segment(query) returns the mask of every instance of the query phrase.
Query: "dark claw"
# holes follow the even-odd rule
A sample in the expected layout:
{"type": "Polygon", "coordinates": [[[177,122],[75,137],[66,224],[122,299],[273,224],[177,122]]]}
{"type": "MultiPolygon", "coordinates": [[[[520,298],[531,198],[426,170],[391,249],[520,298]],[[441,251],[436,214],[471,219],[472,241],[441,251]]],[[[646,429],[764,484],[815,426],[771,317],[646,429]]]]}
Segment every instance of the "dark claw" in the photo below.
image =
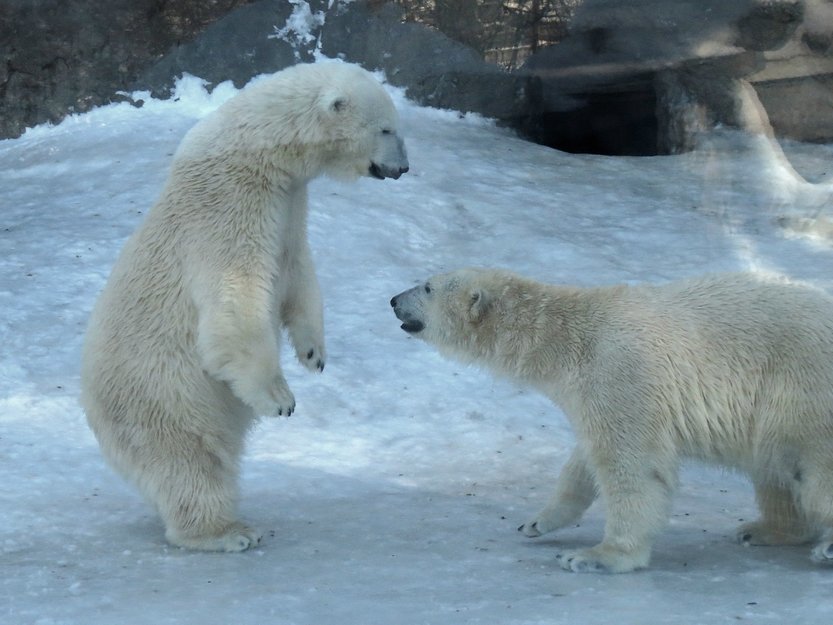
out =
{"type": "Polygon", "coordinates": [[[320,359],[317,363],[317,368],[319,372],[323,372],[325,365],[326,364],[322,361],[320,359]]]}
{"type": "Polygon", "coordinates": [[[314,350],[312,349],[311,348],[307,354],[307,359],[312,359],[314,355],[314,350]]]}
{"type": "Polygon", "coordinates": [[[523,524],[517,528],[517,531],[522,532],[525,526],[525,524],[523,524]]]}

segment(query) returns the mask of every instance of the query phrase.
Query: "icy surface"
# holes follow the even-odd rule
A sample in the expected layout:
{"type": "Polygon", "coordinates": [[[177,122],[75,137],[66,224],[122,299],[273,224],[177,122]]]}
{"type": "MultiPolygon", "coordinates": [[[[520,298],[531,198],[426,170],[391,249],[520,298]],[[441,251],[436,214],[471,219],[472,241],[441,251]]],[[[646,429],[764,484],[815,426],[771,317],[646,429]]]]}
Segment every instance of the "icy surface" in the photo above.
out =
{"type": "Polygon", "coordinates": [[[723,132],[707,139],[702,150],[680,157],[620,158],[569,155],[527,143],[481,119],[416,107],[394,93],[401,110],[412,170],[399,181],[315,182],[311,189],[310,235],[325,299],[329,360],[323,376],[308,375],[285,351],[284,362],[299,408],[291,419],[262,421],[253,433],[243,465],[240,514],[266,532],[261,547],[239,555],[191,553],[166,546],[160,521],[136,493],[105,465],[77,402],[79,352],[87,316],[119,250],[160,192],[173,151],[187,128],[235,91],[225,84],[208,96],[193,77],[180,83],[177,100],[112,105],[0,144],[0,605],[2,625],[223,624],[373,625],[378,624],[604,624],[833,623],[833,572],[810,564],[807,548],[743,548],[733,543],[735,525],[756,515],[750,486],[744,477],[701,466],[686,467],[670,524],[658,539],[650,570],[616,577],[562,573],[553,558],[555,540],[588,546],[601,538],[604,516],[596,504],[579,526],[535,541],[515,530],[542,506],[574,439],[562,413],[541,396],[440,358],[432,349],[402,333],[388,305],[389,297],[437,271],[472,265],[505,267],[550,282],[583,284],[667,280],[711,271],[752,269],[794,276],[833,291],[833,247],[821,224],[830,217],[829,187],[825,182],[833,146],[788,145],[787,152],[803,180],[766,144],[723,132]],[[786,231],[780,224],[799,225],[802,233],[786,231]]]}

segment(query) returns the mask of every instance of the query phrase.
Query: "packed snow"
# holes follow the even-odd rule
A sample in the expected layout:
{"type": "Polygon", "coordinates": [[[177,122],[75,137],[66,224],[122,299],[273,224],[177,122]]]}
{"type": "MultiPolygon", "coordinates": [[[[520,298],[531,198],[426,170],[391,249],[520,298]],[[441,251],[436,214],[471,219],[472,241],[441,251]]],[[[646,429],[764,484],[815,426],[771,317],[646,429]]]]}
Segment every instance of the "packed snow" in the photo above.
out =
{"type": "Polygon", "coordinates": [[[415,106],[391,88],[402,117],[412,170],[398,181],[316,182],[311,187],[310,235],[325,301],[329,360],[324,375],[310,375],[284,350],[287,377],[299,403],[290,419],[263,419],[251,435],[241,481],[240,515],[266,532],[260,547],[241,554],[200,554],[167,546],[159,519],[133,488],[106,466],[78,404],[80,348],[88,314],[119,251],[160,192],[173,151],[188,128],[235,92],[227,83],[207,93],[199,79],[186,77],[172,100],[110,105],[0,143],[0,500],[0,623],[5,625],[194,624],[280,625],[633,624],[717,625],[725,623],[824,624],[833,622],[833,571],[811,564],[808,548],[745,548],[734,544],[735,526],[756,515],[751,486],[741,475],[696,465],[685,467],[669,525],[657,541],[650,570],[617,576],[566,573],[555,562],[556,544],[590,545],[602,538],[603,512],[596,503],[579,526],[539,539],[527,539],[515,530],[543,505],[574,440],[564,415],[542,396],[447,360],[401,331],[388,303],[390,297],[438,271],[473,265],[507,268],[545,281],[586,285],[667,280],[709,272],[744,269],[786,275],[833,292],[833,230],[829,226],[831,145],[785,144],[789,164],[772,142],[723,130],[704,137],[701,148],[688,155],[639,158],[570,155],[526,142],[485,119],[415,106]]]}

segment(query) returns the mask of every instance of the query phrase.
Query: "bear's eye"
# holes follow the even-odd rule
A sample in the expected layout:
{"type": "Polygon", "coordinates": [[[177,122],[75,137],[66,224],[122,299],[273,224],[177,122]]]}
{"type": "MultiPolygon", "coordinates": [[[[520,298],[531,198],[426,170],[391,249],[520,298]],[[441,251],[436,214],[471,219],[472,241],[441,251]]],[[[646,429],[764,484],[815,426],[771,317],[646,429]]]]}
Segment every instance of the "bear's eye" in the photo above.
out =
{"type": "Polygon", "coordinates": [[[431,293],[431,289],[430,285],[426,284],[424,288],[426,294],[430,294],[431,293]]]}
{"type": "Polygon", "coordinates": [[[392,130],[386,128],[381,131],[383,135],[388,135],[392,134],[392,130]]]}

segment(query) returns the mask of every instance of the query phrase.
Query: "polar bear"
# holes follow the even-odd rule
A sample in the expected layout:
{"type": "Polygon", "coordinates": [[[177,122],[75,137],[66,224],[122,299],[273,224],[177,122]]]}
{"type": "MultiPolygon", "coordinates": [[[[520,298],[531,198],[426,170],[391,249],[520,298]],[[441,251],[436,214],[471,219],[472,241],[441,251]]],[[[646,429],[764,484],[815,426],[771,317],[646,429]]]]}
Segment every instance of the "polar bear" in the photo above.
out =
{"type": "Polygon", "coordinates": [[[257,415],[292,415],[296,401],[281,371],[278,340],[285,327],[300,361],[312,371],[323,371],[325,358],[322,303],[306,235],[308,181],[317,176],[399,178],[409,167],[394,105],[382,86],[367,72],[353,65],[330,62],[295,66],[252,84],[193,127],[185,136],[175,154],[164,191],[139,228],[127,242],[91,315],[82,356],[82,404],[105,457],[154,503],[164,521],[169,543],[199,550],[241,551],[259,542],[260,533],[236,519],[237,476],[245,436],[257,415]]]}
{"type": "Polygon", "coordinates": [[[449,356],[488,367],[496,373],[538,389],[564,410],[579,441],[556,482],[552,499],[540,513],[518,529],[532,538],[575,523],[599,494],[607,510],[604,540],[594,547],[560,553],[561,567],[574,571],[624,572],[648,566],[652,540],[667,520],[681,458],[690,457],[746,471],[753,482],[762,518],[739,527],[738,541],[750,545],[797,544],[817,540],[811,559],[825,564],[833,561],[833,298],[806,286],[745,274],[719,275],[661,285],[580,288],[547,285],[502,271],[469,269],[440,275],[394,297],[391,304],[405,331],[424,340],[449,356]]]}

